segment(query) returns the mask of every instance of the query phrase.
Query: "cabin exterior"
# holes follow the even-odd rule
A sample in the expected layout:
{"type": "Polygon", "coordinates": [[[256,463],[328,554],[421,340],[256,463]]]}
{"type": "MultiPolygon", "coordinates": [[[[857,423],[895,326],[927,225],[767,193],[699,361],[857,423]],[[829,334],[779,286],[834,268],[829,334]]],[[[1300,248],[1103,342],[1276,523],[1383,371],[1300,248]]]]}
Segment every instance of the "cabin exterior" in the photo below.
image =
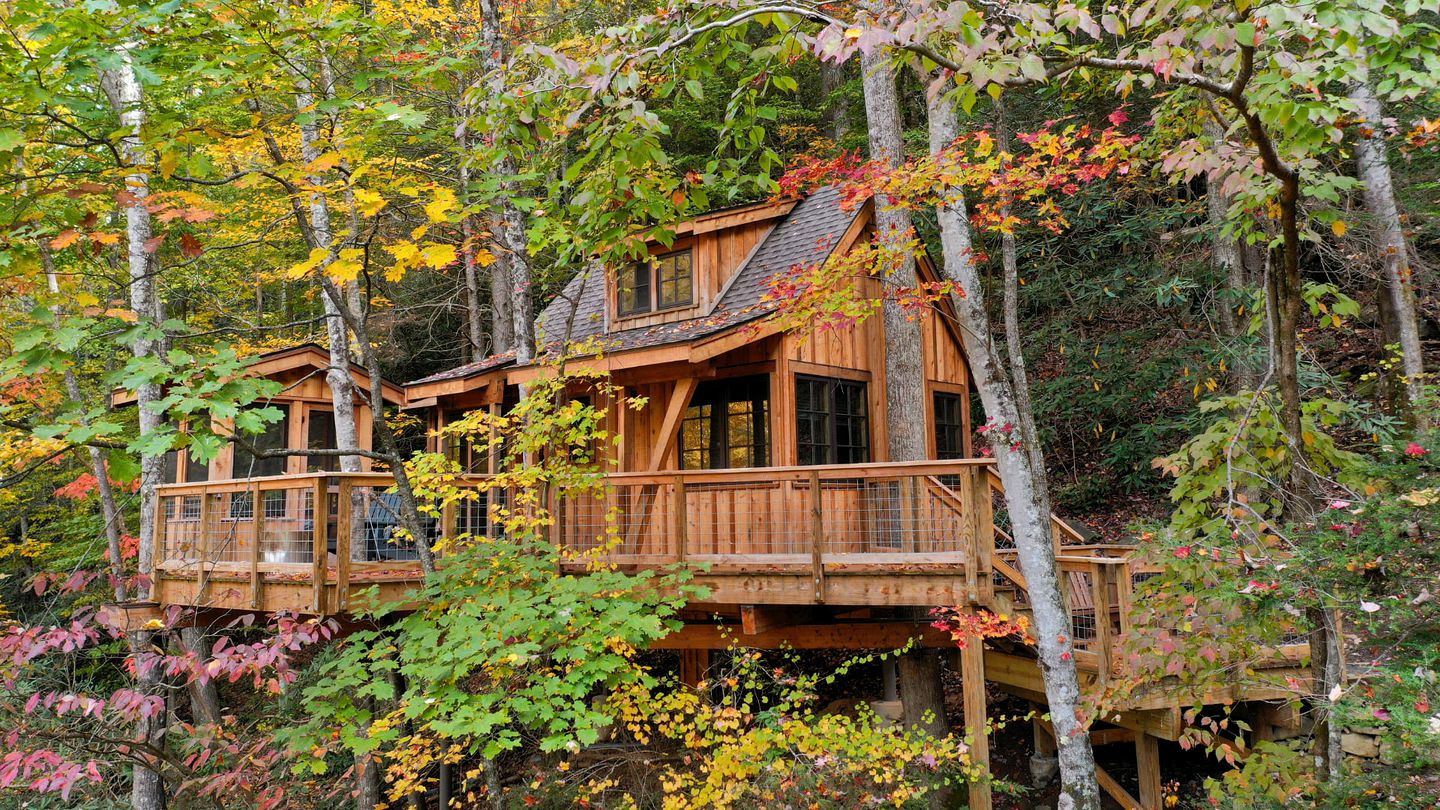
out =
{"type": "MultiPolygon", "coordinates": [[[[610,429],[622,439],[609,461],[615,473],[888,463],[883,319],[870,317],[855,327],[800,335],[781,331],[774,323],[775,305],[766,299],[769,281],[793,267],[818,263],[868,238],[874,225],[871,205],[845,211],[835,190],[823,189],[804,200],[760,204],[709,214],[680,226],[674,245],[650,244],[651,261],[574,279],[536,319],[541,344],[591,345],[600,355],[569,364],[607,372],[626,397],[645,397],[650,405],[638,413],[609,403],[610,429]]],[[[959,336],[950,318],[924,317],[922,350],[926,381],[923,411],[931,459],[955,459],[972,457],[968,373],[959,336]]],[[[436,428],[474,408],[501,407],[517,386],[545,371],[540,365],[517,366],[511,356],[501,355],[408,383],[405,387],[407,407],[427,409],[436,428]]],[[[922,261],[921,276],[935,281],[934,270],[922,261]]]]}
{"type": "MultiPolygon", "coordinates": [[[[869,204],[847,211],[834,190],[823,189],[802,200],[765,203],[710,213],[680,225],[673,245],[651,244],[648,260],[575,278],[536,319],[541,347],[582,346],[566,364],[606,372],[624,396],[649,400],[640,411],[598,401],[619,444],[608,451],[606,494],[554,502],[553,542],[579,550],[596,550],[610,519],[618,520],[618,537],[601,550],[610,562],[629,567],[700,563],[696,581],[711,590],[710,602],[691,606],[686,626],[660,644],[681,651],[682,673],[694,680],[710,651],[737,641],[755,647],[896,648],[910,641],[951,650],[965,674],[967,717],[984,718],[985,680],[1040,704],[1044,683],[1034,655],[975,641],[957,653],[950,638],[916,619],[915,607],[962,606],[1015,615],[1028,611],[1028,591],[1009,536],[995,524],[1004,497],[991,460],[976,455],[972,440],[969,372],[958,332],[942,307],[921,320],[925,396],[905,418],[924,420],[930,459],[897,463],[888,457],[884,319],[799,336],[782,329],[767,293],[770,280],[795,267],[819,263],[868,239],[874,226],[869,204]]],[[[359,591],[377,586],[382,600],[403,599],[421,578],[414,547],[395,542],[396,505],[387,473],[338,474],[288,458],[280,475],[222,480],[241,470],[233,458],[215,464],[204,482],[182,473],[161,492],[154,594],[159,607],[185,606],[204,622],[247,611],[343,614],[354,610],[359,591]]],[[[1057,517],[1055,548],[1085,687],[1098,689],[1124,673],[1134,586],[1152,572],[1120,545],[1093,544],[1057,517]]],[[[518,365],[512,355],[497,355],[408,383],[395,399],[437,429],[475,409],[504,410],[517,401],[523,385],[549,372],[543,363],[518,365]]],[[[1162,692],[1138,692],[1116,708],[1103,741],[1133,741],[1143,766],[1138,800],[1109,778],[1106,790],[1126,807],[1160,807],[1155,741],[1181,735],[1181,700],[1162,692]]],[[[256,373],[289,375],[287,442],[306,442],[328,403],[319,374],[329,357],[313,347],[261,361],[256,373]]],[[[435,537],[495,532],[487,499],[504,495],[479,486],[475,501],[445,510],[431,528],[435,537]]],[[[450,453],[477,483],[495,472],[494,460],[463,446],[444,446],[432,433],[430,449],[450,453]]],[[[1300,644],[1263,668],[1278,683],[1307,676],[1300,644]]],[[[1248,685],[1202,702],[1280,699],[1289,688],[1248,685]]],[[[984,731],[971,727],[977,761],[986,757],[984,731]]],[[[971,791],[972,806],[989,806],[988,788],[971,791]]],[[[935,270],[921,260],[921,280],[936,280],[935,270]]]]}

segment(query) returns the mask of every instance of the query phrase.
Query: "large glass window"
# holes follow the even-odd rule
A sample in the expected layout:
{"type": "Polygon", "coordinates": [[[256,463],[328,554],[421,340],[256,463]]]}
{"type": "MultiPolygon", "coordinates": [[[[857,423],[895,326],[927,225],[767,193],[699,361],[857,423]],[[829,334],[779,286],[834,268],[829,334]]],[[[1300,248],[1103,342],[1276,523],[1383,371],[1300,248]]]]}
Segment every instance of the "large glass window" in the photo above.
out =
{"type": "Polygon", "coordinates": [[[958,394],[941,392],[935,394],[933,399],[935,427],[936,457],[943,460],[965,458],[964,398],[958,394]]]}
{"type": "MultiPolygon", "coordinates": [[[[285,473],[286,458],[282,456],[256,458],[253,454],[237,443],[234,447],[234,463],[232,476],[236,478],[244,478],[281,475],[285,473]]],[[[269,450],[286,448],[289,430],[289,405],[276,406],[284,416],[278,421],[269,423],[258,433],[246,437],[258,450],[269,450]]]]}
{"type": "Polygon", "coordinates": [[[624,316],[689,305],[693,300],[693,272],[691,251],[685,250],[658,256],[628,265],[619,274],[618,305],[620,315],[624,316]]]}
{"type": "Polygon", "coordinates": [[[860,463],[870,461],[866,383],[839,379],[798,376],[796,380],[797,446],[799,464],[806,465],[860,463]]]}
{"type": "Polygon", "coordinates": [[[768,465],[769,378],[764,375],[709,381],[698,386],[686,411],[680,434],[681,468],[688,469],[738,468],[768,465]]]}

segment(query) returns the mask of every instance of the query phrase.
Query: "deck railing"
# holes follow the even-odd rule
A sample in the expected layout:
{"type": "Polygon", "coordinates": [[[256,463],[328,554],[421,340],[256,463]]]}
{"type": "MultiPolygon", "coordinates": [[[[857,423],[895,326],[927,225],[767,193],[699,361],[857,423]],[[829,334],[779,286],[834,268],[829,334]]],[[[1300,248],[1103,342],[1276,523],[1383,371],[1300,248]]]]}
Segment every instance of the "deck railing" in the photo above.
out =
{"type": "MultiPolygon", "coordinates": [[[[639,567],[698,562],[717,575],[754,573],[807,575],[816,601],[824,601],[827,574],[941,571],[960,576],[976,599],[989,590],[989,556],[993,546],[987,459],[958,461],[608,474],[603,487],[549,501],[555,520],[551,538],[576,551],[591,551],[618,565],[639,567]]],[[[402,539],[399,500],[386,473],[313,474],[168,485],[160,488],[158,576],[194,582],[193,597],[203,602],[213,581],[249,581],[249,602],[260,608],[263,582],[309,580],[314,589],[313,609],[342,608],[350,586],[368,581],[418,579],[418,557],[413,538],[402,539]],[[326,587],[336,590],[336,600],[326,604],[326,587]]],[[[500,530],[493,507],[507,503],[510,495],[482,475],[459,481],[474,490],[473,498],[445,508],[437,519],[426,521],[426,543],[461,534],[488,535],[500,530]]]]}

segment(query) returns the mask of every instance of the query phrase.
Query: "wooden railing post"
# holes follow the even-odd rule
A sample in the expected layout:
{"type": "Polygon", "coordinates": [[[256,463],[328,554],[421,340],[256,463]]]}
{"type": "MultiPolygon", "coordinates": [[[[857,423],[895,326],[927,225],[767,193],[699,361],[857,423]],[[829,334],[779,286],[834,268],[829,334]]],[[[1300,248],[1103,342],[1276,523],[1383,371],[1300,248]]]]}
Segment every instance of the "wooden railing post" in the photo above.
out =
{"type": "Polygon", "coordinates": [[[251,588],[251,607],[257,609],[261,607],[262,576],[259,567],[261,556],[261,546],[263,541],[265,516],[263,493],[258,482],[254,482],[251,488],[253,523],[253,539],[249,553],[251,588]]]}
{"type": "Polygon", "coordinates": [[[684,562],[686,558],[688,541],[687,535],[688,525],[685,484],[682,476],[676,475],[673,480],[672,491],[673,502],[672,507],[673,532],[674,536],[677,562],[684,562]]]}
{"type": "MultiPolygon", "coordinates": [[[[141,574],[148,574],[150,578],[148,589],[148,596],[153,600],[158,596],[161,574],[161,567],[155,563],[168,561],[170,555],[167,546],[167,522],[165,518],[165,495],[159,494],[156,499],[154,535],[155,539],[155,548],[160,552],[152,557],[151,570],[141,574]]],[[[182,507],[180,499],[175,499],[172,513],[178,520],[179,512],[182,507]]]]}
{"type": "Polygon", "coordinates": [[[348,478],[342,478],[338,488],[336,553],[337,559],[336,612],[342,612],[348,608],[348,594],[354,533],[353,482],[348,478]]]}
{"type": "Polygon", "coordinates": [[[211,506],[211,494],[208,490],[202,490],[200,509],[200,530],[196,545],[197,553],[197,574],[196,604],[203,604],[208,583],[208,572],[207,565],[209,554],[209,536],[212,519],[211,506]]]}
{"type": "Polygon", "coordinates": [[[1101,684],[1108,682],[1110,675],[1111,647],[1113,636],[1110,615],[1110,564],[1101,562],[1093,563],[1091,574],[1091,597],[1095,612],[1098,678],[1101,684]]]}
{"type": "Polygon", "coordinates": [[[977,585],[981,599],[988,601],[993,595],[994,584],[992,575],[995,534],[992,493],[989,483],[990,472],[987,466],[973,465],[963,480],[968,481],[973,495],[969,502],[973,513],[972,520],[974,543],[974,562],[977,585]]]}
{"type": "Polygon", "coordinates": [[[912,475],[906,475],[901,478],[901,496],[905,502],[904,509],[907,516],[908,530],[902,529],[902,552],[907,553],[914,553],[920,550],[919,536],[922,524],[920,515],[918,485],[916,477],[912,475]]]}
{"type": "Polygon", "coordinates": [[[811,518],[812,557],[814,596],[815,603],[825,602],[825,579],[823,559],[824,543],[824,535],[822,493],[818,470],[810,470],[809,483],[811,518]]]}
{"type": "Polygon", "coordinates": [[[328,511],[326,478],[322,476],[314,480],[312,499],[313,535],[313,564],[312,568],[313,590],[312,608],[315,615],[323,615],[325,611],[325,592],[328,550],[326,540],[326,525],[328,521],[328,511]]]}

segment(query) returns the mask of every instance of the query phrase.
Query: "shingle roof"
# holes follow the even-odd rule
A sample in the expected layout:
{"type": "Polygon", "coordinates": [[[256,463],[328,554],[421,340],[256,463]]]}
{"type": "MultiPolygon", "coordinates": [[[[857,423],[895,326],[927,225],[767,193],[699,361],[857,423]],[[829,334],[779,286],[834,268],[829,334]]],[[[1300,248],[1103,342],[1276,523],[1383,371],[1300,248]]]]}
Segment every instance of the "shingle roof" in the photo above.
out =
{"type": "MultiPolygon", "coordinates": [[[[596,337],[607,352],[659,346],[703,338],[763,316],[775,307],[764,299],[769,279],[796,266],[824,262],[860,212],[841,208],[839,191],[828,186],[814,192],[796,206],[769,233],[734,276],[710,314],[681,321],[606,333],[604,274],[596,271],[583,272],[570,281],[537,318],[537,338],[543,343],[552,343],[566,336],[572,344],[596,337]]],[[[463,378],[513,362],[513,353],[495,356],[417,380],[413,384],[463,378]]]]}

